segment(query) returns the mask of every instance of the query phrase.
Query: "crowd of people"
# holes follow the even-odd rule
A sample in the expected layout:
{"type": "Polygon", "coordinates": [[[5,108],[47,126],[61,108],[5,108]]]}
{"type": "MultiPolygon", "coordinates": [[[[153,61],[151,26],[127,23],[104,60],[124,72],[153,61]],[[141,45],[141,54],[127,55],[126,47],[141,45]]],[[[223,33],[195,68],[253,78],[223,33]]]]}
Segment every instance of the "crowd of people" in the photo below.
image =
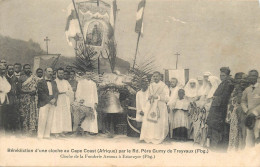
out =
{"type": "MultiPolygon", "coordinates": [[[[168,85],[163,82],[161,72],[154,72],[151,79],[145,78],[138,80],[140,89],[136,94],[136,122],[140,123],[140,141],[157,144],[163,142],[167,137],[176,141],[191,141],[204,147],[208,147],[214,150],[240,150],[247,146],[253,146],[259,141],[260,125],[260,85],[257,81],[258,77],[258,72],[254,70],[249,71],[248,75],[242,72],[236,73],[233,79],[227,66],[220,69],[220,79],[209,72],[205,72],[202,77],[191,79],[185,85],[181,85],[176,78],[171,78],[168,85]]],[[[37,136],[38,138],[63,137],[86,132],[92,135],[99,133],[99,118],[97,110],[99,103],[99,93],[97,85],[92,79],[92,73],[87,71],[81,79],[76,79],[76,72],[69,66],[65,68],[59,68],[54,71],[51,67],[44,69],[37,68],[35,76],[33,73],[29,64],[22,65],[18,63],[13,64],[7,64],[6,60],[1,60],[0,67],[0,123],[1,133],[7,133],[20,134],[24,136],[37,136]]],[[[118,98],[115,91],[110,88],[109,99],[105,99],[114,103],[108,107],[103,108],[108,113],[120,113],[126,108],[122,108],[115,99],[118,98]]],[[[108,114],[104,120],[110,138],[113,124],[113,114],[108,114]]]]}
{"type": "Polygon", "coordinates": [[[28,64],[22,65],[18,63],[11,65],[12,64],[7,65],[6,61],[1,61],[0,68],[0,89],[1,101],[0,116],[1,130],[7,133],[11,133],[15,134],[19,133],[24,136],[38,136],[38,138],[49,138],[51,133],[56,137],[61,137],[73,132],[73,128],[77,129],[79,122],[84,130],[90,133],[98,133],[98,127],[96,110],[98,102],[97,89],[95,82],[92,81],[90,75],[88,75],[79,81],[76,80],[76,72],[69,66],[65,69],[59,68],[54,71],[50,66],[44,70],[39,67],[36,71],[36,75],[32,74],[31,66],[28,64]],[[86,108],[88,115],[92,115],[90,120],[85,119],[80,122],[81,117],[79,112],[82,110],[74,111],[72,106],[76,108],[82,105],[87,107],[86,108]]]}
{"type": "Polygon", "coordinates": [[[157,144],[162,142],[168,136],[174,140],[179,141],[192,141],[196,144],[218,151],[235,151],[244,149],[246,146],[251,147],[259,142],[260,124],[260,109],[260,98],[259,94],[260,88],[258,81],[258,71],[254,70],[249,71],[248,75],[242,72],[236,73],[233,79],[227,66],[220,69],[220,79],[209,72],[205,72],[202,77],[197,77],[197,79],[190,79],[186,85],[181,85],[176,78],[171,78],[168,85],[162,82],[159,71],[154,73],[151,84],[142,81],[142,85],[147,84],[137,94],[136,102],[137,112],[137,121],[142,122],[140,140],[157,144]]]}

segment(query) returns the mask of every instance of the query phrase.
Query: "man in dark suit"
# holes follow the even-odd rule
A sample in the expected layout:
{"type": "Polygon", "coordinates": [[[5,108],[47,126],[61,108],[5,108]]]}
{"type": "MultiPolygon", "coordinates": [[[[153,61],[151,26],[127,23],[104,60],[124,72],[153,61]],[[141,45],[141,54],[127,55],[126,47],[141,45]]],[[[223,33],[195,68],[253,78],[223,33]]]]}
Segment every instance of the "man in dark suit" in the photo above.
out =
{"type": "Polygon", "coordinates": [[[208,132],[208,137],[210,140],[210,148],[213,150],[226,151],[228,146],[229,134],[229,125],[225,122],[227,111],[228,104],[230,96],[234,88],[233,80],[230,76],[230,69],[227,67],[222,67],[220,70],[220,78],[222,82],[220,84],[216,90],[214,94],[213,100],[210,107],[209,114],[207,118],[208,132]]]}
{"type": "Polygon", "coordinates": [[[56,82],[52,80],[52,76],[53,72],[52,68],[46,68],[45,71],[45,77],[41,80],[39,81],[37,86],[38,88],[38,105],[39,111],[38,130],[38,138],[49,138],[52,124],[54,110],[56,103],[56,102],[58,95],[58,91],[56,82]]]}
{"type": "Polygon", "coordinates": [[[17,91],[18,78],[14,75],[14,66],[12,65],[7,65],[7,69],[6,78],[10,85],[11,85],[11,89],[9,93],[7,94],[9,102],[8,107],[8,109],[6,121],[7,125],[6,123],[7,130],[8,130],[13,133],[17,130],[20,129],[19,126],[20,125],[19,120],[18,106],[17,91]]]}

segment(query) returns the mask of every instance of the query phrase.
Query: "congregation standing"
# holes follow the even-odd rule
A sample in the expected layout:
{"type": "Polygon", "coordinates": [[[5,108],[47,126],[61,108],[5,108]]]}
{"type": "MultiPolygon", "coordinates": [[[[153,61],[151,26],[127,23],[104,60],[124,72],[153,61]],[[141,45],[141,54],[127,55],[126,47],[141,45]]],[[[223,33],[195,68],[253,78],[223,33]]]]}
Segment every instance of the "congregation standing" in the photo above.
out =
{"type": "Polygon", "coordinates": [[[260,102],[259,85],[257,81],[259,76],[256,70],[249,71],[248,75],[241,72],[235,74],[235,78],[231,78],[229,67],[222,67],[220,70],[220,79],[209,72],[205,72],[202,77],[195,79],[190,79],[186,85],[179,84],[177,78],[171,78],[168,86],[161,81],[158,81],[159,72],[155,72],[152,77],[152,81],[146,90],[142,89],[137,93],[136,103],[142,103],[137,105],[137,121],[142,123],[140,140],[148,143],[152,143],[156,144],[160,143],[165,139],[167,135],[175,141],[185,141],[189,140],[203,147],[209,148],[216,151],[235,151],[244,149],[246,147],[251,147],[259,143],[260,123],[260,102]],[[145,96],[140,94],[148,94],[145,96]]]}
{"type": "MultiPolygon", "coordinates": [[[[180,84],[177,78],[172,77],[166,85],[162,80],[162,75],[158,72],[154,72],[150,81],[146,78],[139,81],[139,86],[140,90],[136,93],[136,121],[141,125],[140,140],[149,143],[158,144],[163,142],[167,137],[171,140],[180,141],[191,141],[203,147],[208,147],[213,150],[239,150],[243,149],[247,146],[253,146],[259,141],[260,123],[259,117],[260,113],[260,86],[257,81],[259,76],[258,71],[254,70],[249,71],[248,75],[242,72],[235,74],[234,79],[230,75],[231,70],[227,67],[220,68],[220,79],[209,72],[206,72],[195,79],[191,79],[184,85],[180,84]]],[[[52,69],[51,67],[44,69],[38,68],[34,75],[29,64],[22,65],[18,63],[8,65],[5,60],[1,60],[0,67],[0,131],[14,133],[19,132],[23,136],[32,136],[37,135],[38,138],[49,138],[53,136],[57,138],[69,135],[73,135],[80,130],[93,135],[99,133],[99,127],[100,117],[98,113],[99,97],[97,85],[92,79],[91,72],[86,72],[80,81],[76,79],[76,73],[69,65],[65,68],[52,69]],[[84,110],[86,113],[78,112],[84,110]]],[[[120,96],[117,91],[111,89],[108,91],[109,97],[104,104],[104,120],[105,130],[110,138],[114,133],[114,121],[115,113],[121,113],[123,109],[120,105],[114,106],[108,105],[109,102],[114,100],[120,96]]]]}
{"type": "Polygon", "coordinates": [[[2,133],[13,133],[29,137],[36,136],[39,138],[50,138],[52,134],[55,137],[63,137],[68,134],[72,135],[79,125],[76,119],[80,116],[72,110],[71,105],[76,101],[85,106],[89,107],[94,113],[94,120],[83,121],[82,126],[84,131],[96,134],[98,130],[96,109],[98,103],[98,99],[96,83],[91,80],[91,72],[86,72],[88,77],[83,79],[78,82],[76,79],[76,72],[69,68],[64,69],[60,68],[54,71],[50,66],[44,70],[40,68],[37,69],[35,75],[32,73],[31,66],[28,64],[22,65],[18,63],[8,66],[5,60],[1,60],[0,69],[0,120],[0,129],[2,133]]]}

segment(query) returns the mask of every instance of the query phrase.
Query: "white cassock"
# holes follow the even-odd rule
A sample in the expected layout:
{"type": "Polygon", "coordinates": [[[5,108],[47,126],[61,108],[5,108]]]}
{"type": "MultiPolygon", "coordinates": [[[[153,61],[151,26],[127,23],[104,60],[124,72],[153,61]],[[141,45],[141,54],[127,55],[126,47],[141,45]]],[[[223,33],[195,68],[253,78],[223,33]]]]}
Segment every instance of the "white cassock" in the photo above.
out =
{"type": "Polygon", "coordinates": [[[173,136],[173,130],[172,132],[173,126],[172,128],[173,122],[173,114],[172,109],[173,111],[176,102],[178,98],[178,92],[181,87],[179,86],[177,86],[173,88],[170,88],[170,93],[169,102],[167,104],[169,108],[170,112],[169,110],[169,118],[170,134],[171,139],[173,136]]]}
{"type": "Polygon", "coordinates": [[[7,93],[11,90],[11,86],[7,80],[4,76],[2,78],[0,75],[0,104],[4,104],[2,103],[6,102],[8,103],[7,93]]]}
{"type": "Polygon", "coordinates": [[[98,133],[98,128],[97,113],[95,109],[95,104],[99,103],[98,102],[98,98],[97,89],[96,83],[91,80],[83,79],[78,82],[78,84],[76,92],[76,100],[79,101],[82,99],[84,100],[84,105],[89,107],[93,108],[95,117],[93,120],[87,119],[84,120],[81,125],[81,126],[85,132],[86,131],[94,133],[98,133]]]}
{"type": "Polygon", "coordinates": [[[152,95],[160,97],[158,99],[151,103],[150,102],[148,103],[146,111],[144,112],[144,116],[142,126],[140,138],[140,140],[144,140],[145,142],[150,143],[158,144],[162,142],[166,137],[168,134],[169,130],[168,117],[167,102],[169,99],[169,90],[167,86],[161,81],[157,82],[159,83],[152,82],[154,83],[151,83],[148,89],[148,97],[152,95]]]}
{"type": "Polygon", "coordinates": [[[69,96],[73,91],[71,86],[67,80],[64,80],[56,79],[57,86],[59,93],[57,101],[57,106],[56,106],[54,111],[53,120],[52,124],[51,133],[55,133],[70,132],[72,131],[71,110],[70,112],[70,100],[69,96]]]}
{"type": "Polygon", "coordinates": [[[141,111],[145,112],[148,104],[149,103],[148,98],[149,97],[148,94],[148,90],[147,90],[144,92],[141,90],[137,92],[136,97],[136,121],[138,122],[142,122],[143,118],[142,114],[141,116],[140,113],[141,111]]]}

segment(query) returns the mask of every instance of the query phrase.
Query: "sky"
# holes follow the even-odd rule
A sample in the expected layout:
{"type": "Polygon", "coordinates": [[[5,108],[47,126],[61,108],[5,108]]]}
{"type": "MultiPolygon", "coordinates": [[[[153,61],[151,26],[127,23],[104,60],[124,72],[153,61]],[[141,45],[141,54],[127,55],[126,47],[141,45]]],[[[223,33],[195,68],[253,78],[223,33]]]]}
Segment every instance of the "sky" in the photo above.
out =
{"type": "MultiPolygon", "coordinates": [[[[258,0],[156,0],[147,0],[144,15],[144,34],[140,41],[137,60],[139,63],[146,57],[155,57],[157,66],[159,71],[163,71],[163,69],[175,69],[176,57],[175,53],[180,52],[178,68],[186,68],[190,69],[190,77],[194,78],[208,71],[218,76],[220,67],[225,66],[229,66],[234,76],[235,72],[247,72],[251,69],[256,69],[260,71],[260,8],[258,0]]],[[[74,49],[68,45],[65,36],[65,28],[67,17],[67,8],[72,0],[0,0],[0,34],[18,39],[27,40],[31,39],[39,43],[44,50],[46,49],[44,39],[47,35],[51,40],[49,46],[49,53],[60,53],[65,56],[74,57],[74,49]]],[[[137,38],[137,34],[134,32],[136,19],[136,11],[139,0],[117,0],[117,4],[119,9],[116,22],[116,38],[118,49],[117,56],[132,63],[135,52],[137,38]]]]}

